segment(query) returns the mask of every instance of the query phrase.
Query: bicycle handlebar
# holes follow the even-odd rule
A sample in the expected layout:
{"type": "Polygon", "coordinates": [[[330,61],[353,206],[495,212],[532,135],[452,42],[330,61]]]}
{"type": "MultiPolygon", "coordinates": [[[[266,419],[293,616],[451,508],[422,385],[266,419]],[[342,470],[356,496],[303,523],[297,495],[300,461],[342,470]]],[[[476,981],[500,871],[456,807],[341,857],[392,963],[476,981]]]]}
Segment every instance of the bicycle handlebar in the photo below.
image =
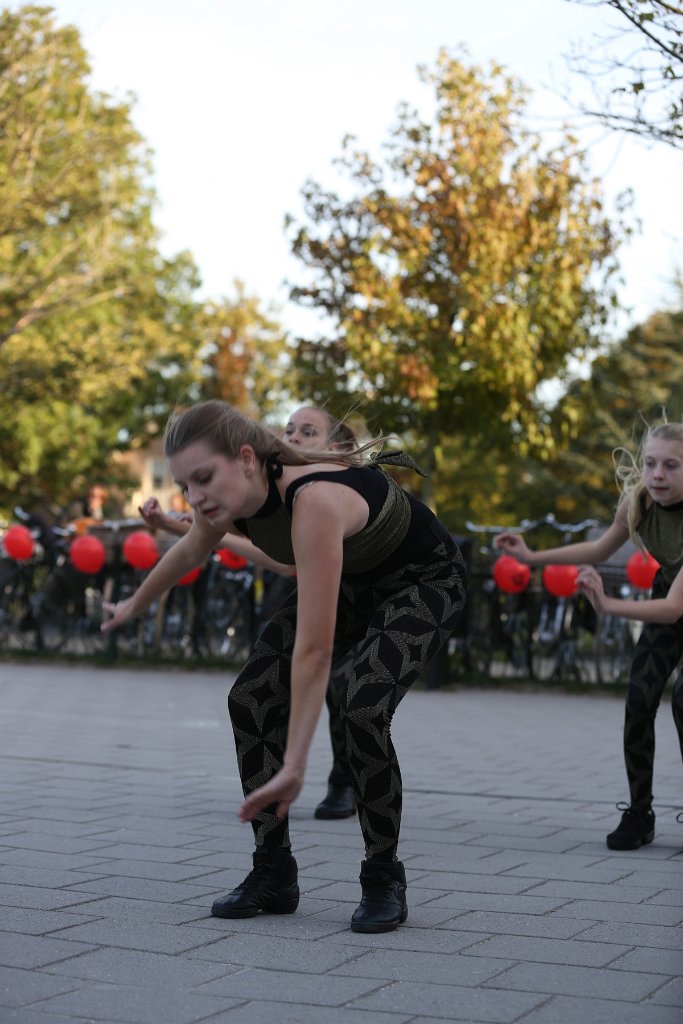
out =
{"type": "Polygon", "coordinates": [[[565,534],[572,534],[581,532],[591,527],[601,525],[598,519],[589,518],[577,523],[560,523],[552,512],[544,516],[534,520],[525,519],[515,526],[505,526],[476,524],[468,520],[464,524],[470,532],[482,534],[499,534],[504,532],[519,533],[538,528],[542,526],[548,526],[565,534]]]}
{"type": "Polygon", "coordinates": [[[589,528],[601,525],[599,520],[592,518],[586,519],[577,523],[562,523],[557,520],[552,512],[547,518],[547,525],[559,531],[570,534],[581,532],[589,528]]]}
{"type": "Polygon", "coordinates": [[[485,534],[498,534],[504,532],[514,532],[516,533],[537,528],[543,525],[552,525],[551,521],[555,521],[555,516],[551,513],[535,520],[523,519],[517,526],[504,526],[476,524],[468,520],[464,523],[469,532],[485,534]]]}

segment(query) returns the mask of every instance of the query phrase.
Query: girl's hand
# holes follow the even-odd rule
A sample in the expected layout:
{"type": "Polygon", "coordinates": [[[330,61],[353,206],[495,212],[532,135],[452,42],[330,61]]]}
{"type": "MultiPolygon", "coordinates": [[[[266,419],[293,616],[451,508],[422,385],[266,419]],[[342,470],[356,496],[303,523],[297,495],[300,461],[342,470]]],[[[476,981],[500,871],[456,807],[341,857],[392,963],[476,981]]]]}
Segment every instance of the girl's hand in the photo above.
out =
{"type": "Polygon", "coordinates": [[[586,596],[594,608],[599,613],[605,611],[605,605],[608,597],[605,595],[603,582],[601,576],[593,566],[582,566],[579,572],[578,579],[579,586],[581,590],[586,596]]]}
{"type": "Polygon", "coordinates": [[[140,514],[147,525],[153,529],[158,529],[163,527],[165,516],[159,502],[155,497],[151,497],[144,502],[139,508],[140,514]]]}
{"type": "Polygon", "coordinates": [[[299,794],[303,784],[303,774],[283,766],[268,783],[253,792],[244,800],[239,812],[239,817],[242,822],[252,821],[265,807],[277,804],[276,813],[277,818],[284,818],[292,804],[299,794]]]}
{"type": "Polygon", "coordinates": [[[515,558],[522,563],[526,562],[531,552],[522,536],[516,533],[505,532],[498,535],[494,540],[494,547],[515,558]]]}
{"type": "Polygon", "coordinates": [[[133,609],[134,596],[122,601],[115,603],[103,602],[103,610],[112,617],[101,624],[101,631],[105,633],[119,627],[129,620],[135,617],[135,613],[133,609]]]}

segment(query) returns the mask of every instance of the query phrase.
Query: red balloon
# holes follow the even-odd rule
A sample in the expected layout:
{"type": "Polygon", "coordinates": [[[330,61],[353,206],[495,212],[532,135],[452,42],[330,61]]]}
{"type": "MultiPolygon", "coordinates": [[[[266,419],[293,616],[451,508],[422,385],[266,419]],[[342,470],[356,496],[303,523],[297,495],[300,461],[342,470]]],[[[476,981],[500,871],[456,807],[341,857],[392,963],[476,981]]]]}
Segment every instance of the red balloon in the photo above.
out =
{"type": "Polygon", "coordinates": [[[145,570],[150,569],[157,561],[159,557],[159,550],[156,540],[149,534],[143,531],[134,531],[125,540],[123,546],[123,556],[134,569],[145,570]]]}
{"type": "Polygon", "coordinates": [[[101,570],[106,560],[106,548],[98,538],[87,535],[82,535],[73,540],[69,550],[69,557],[75,568],[84,573],[95,574],[101,570]]]}
{"type": "Polygon", "coordinates": [[[28,559],[33,555],[35,548],[34,540],[29,529],[22,525],[16,524],[9,527],[6,532],[3,539],[4,547],[7,554],[10,558],[20,561],[28,559]]]}
{"type": "Polygon", "coordinates": [[[531,571],[528,565],[521,563],[511,556],[503,555],[497,559],[492,569],[493,578],[497,585],[503,592],[511,594],[520,593],[528,587],[531,577],[531,571]]]}
{"type": "Polygon", "coordinates": [[[552,564],[544,567],[542,574],[543,585],[554,597],[571,597],[578,591],[578,567],[574,565],[552,564]]]}
{"type": "Polygon", "coordinates": [[[656,573],[660,567],[659,563],[648,553],[646,554],[640,551],[636,551],[629,558],[626,564],[626,572],[629,582],[636,587],[641,589],[648,590],[652,587],[653,581],[656,573]]]}
{"type": "Polygon", "coordinates": [[[201,571],[201,567],[196,567],[187,573],[177,581],[176,586],[185,586],[193,584],[199,576],[201,571]]]}
{"type": "Polygon", "coordinates": [[[224,567],[233,570],[238,570],[242,569],[248,565],[248,560],[226,548],[220,548],[215,552],[218,558],[224,567]]]}

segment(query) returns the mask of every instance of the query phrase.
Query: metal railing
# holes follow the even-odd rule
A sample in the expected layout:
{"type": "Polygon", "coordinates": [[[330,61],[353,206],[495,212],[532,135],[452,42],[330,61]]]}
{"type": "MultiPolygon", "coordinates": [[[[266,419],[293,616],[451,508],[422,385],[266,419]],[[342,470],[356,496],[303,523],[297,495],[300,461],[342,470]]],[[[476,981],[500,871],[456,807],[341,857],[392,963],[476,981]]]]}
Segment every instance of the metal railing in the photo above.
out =
{"type": "MultiPolygon", "coordinates": [[[[125,538],[134,530],[146,529],[140,519],[106,520],[88,528],[105,544],[106,560],[96,573],[81,572],[73,565],[68,552],[77,532],[73,528],[44,530],[17,508],[16,517],[31,533],[34,548],[29,558],[16,559],[3,550],[0,532],[0,652],[31,651],[93,657],[190,659],[237,664],[246,656],[271,605],[281,581],[248,565],[236,570],[225,566],[217,554],[212,555],[193,581],[175,587],[143,617],[112,633],[102,634],[103,602],[123,599],[135,590],[146,574],[127,563],[123,553],[125,538]]],[[[563,524],[550,514],[534,520],[523,520],[514,528],[466,522],[468,536],[456,537],[465,551],[471,580],[467,606],[447,646],[426,673],[428,687],[470,678],[504,678],[610,684],[625,681],[640,624],[612,616],[598,617],[581,593],[556,598],[543,587],[540,572],[533,572],[529,586],[519,593],[504,593],[493,580],[492,569],[500,553],[492,543],[500,532],[556,531],[565,542],[601,528],[595,519],[563,524]]],[[[628,583],[624,564],[611,561],[600,570],[607,593],[636,597],[646,596],[628,583]]]]}

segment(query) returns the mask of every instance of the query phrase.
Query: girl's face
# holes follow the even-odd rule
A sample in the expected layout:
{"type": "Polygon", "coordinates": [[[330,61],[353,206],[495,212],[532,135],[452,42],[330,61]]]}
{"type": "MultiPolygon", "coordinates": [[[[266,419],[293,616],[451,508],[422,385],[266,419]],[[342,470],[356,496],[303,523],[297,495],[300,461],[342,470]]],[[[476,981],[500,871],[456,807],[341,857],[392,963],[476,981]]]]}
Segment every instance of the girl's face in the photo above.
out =
{"type": "Polygon", "coordinates": [[[292,414],[285,428],[284,437],[289,443],[307,449],[324,448],[328,446],[328,439],[330,431],[330,423],[326,414],[318,409],[305,407],[292,414]]]}
{"type": "Polygon", "coordinates": [[[256,512],[262,505],[264,498],[264,487],[253,450],[249,445],[243,446],[238,457],[233,459],[214,451],[205,441],[195,441],[169,458],[169,466],[175,480],[182,489],[186,499],[194,511],[202,515],[218,528],[226,529],[228,523],[256,512]]]}
{"type": "Polygon", "coordinates": [[[648,440],[645,447],[643,462],[643,480],[649,494],[659,505],[666,506],[683,501],[683,443],[654,437],[648,440]]]}

